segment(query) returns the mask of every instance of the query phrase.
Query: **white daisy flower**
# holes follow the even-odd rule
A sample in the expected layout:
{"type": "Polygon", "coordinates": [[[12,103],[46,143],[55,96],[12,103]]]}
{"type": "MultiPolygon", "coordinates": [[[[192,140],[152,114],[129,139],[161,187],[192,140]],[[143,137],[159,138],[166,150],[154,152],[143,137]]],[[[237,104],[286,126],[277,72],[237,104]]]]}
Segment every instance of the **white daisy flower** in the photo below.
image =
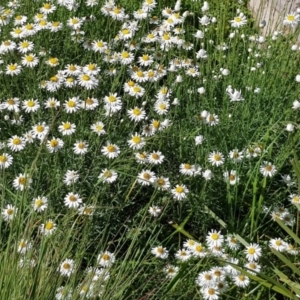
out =
{"type": "Polygon", "coordinates": [[[103,169],[98,177],[98,179],[99,179],[103,182],[111,183],[117,180],[118,174],[114,170],[110,170],[106,168],[107,169],[103,169]]]}
{"type": "Polygon", "coordinates": [[[157,257],[157,258],[166,259],[167,259],[169,254],[167,249],[162,246],[158,246],[156,247],[155,247],[151,249],[151,253],[157,257]]]}
{"type": "Polygon", "coordinates": [[[274,239],[270,239],[269,243],[269,247],[274,249],[280,252],[282,252],[286,250],[288,244],[280,238],[276,238],[274,239]]]}
{"type": "Polygon", "coordinates": [[[155,173],[149,170],[143,170],[137,175],[138,183],[143,184],[141,185],[147,186],[154,183],[156,179],[155,173]]]}
{"type": "Polygon", "coordinates": [[[166,277],[169,278],[174,278],[177,274],[179,270],[179,267],[171,265],[168,264],[165,268],[164,266],[164,269],[163,269],[166,274],[166,277]]]}
{"type": "Polygon", "coordinates": [[[159,151],[153,151],[152,153],[148,154],[148,162],[151,164],[156,164],[154,165],[162,164],[164,160],[165,156],[159,151]]]}
{"type": "Polygon", "coordinates": [[[178,250],[175,254],[175,258],[181,261],[186,261],[190,259],[192,255],[191,253],[192,252],[188,250],[183,248],[183,249],[178,250]]]}
{"type": "Polygon", "coordinates": [[[13,161],[13,157],[7,153],[4,153],[0,155],[0,169],[5,169],[9,167],[12,163],[13,161]]]}
{"type": "Polygon", "coordinates": [[[75,261],[71,259],[65,259],[60,265],[59,270],[60,274],[64,276],[70,277],[75,270],[75,261]]]}
{"type": "Polygon", "coordinates": [[[223,165],[224,161],[224,157],[222,153],[221,152],[213,151],[213,152],[209,154],[208,160],[213,166],[217,166],[218,167],[222,165],[223,165]]]}
{"type": "Polygon", "coordinates": [[[98,136],[106,134],[106,131],[104,129],[104,123],[99,121],[97,122],[92,125],[91,125],[90,129],[98,135],[98,136]]]}
{"type": "Polygon", "coordinates": [[[208,245],[214,247],[214,246],[221,247],[224,241],[224,237],[221,233],[220,231],[212,230],[211,230],[206,237],[206,242],[207,240],[208,245]]]}
{"type": "Polygon", "coordinates": [[[48,199],[45,197],[37,196],[39,197],[34,198],[33,201],[32,205],[34,210],[34,211],[39,212],[43,212],[46,208],[47,210],[48,204],[48,199]]]}
{"type": "Polygon", "coordinates": [[[78,171],[71,170],[67,170],[66,175],[65,173],[63,181],[67,186],[71,185],[75,183],[79,180],[79,176],[78,171]]]}
{"type": "Polygon", "coordinates": [[[51,220],[47,220],[47,221],[39,226],[40,232],[45,235],[47,236],[53,234],[56,229],[57,229],[57,225],[51,220]]]}
{"type": "Polygon", "coordinates": [[[104,267],[110,267],[115,261],[115,257],[114,253],[108,252],[110,251],[106,251],[104,252],[99,254],[97,258],[97,260],[98,264],[104,267]]]}
{"type": "Polygon", "coordinates": [[[74,143],[74,145],[73,150],[75,154],[79,155],[83,155],[87,153],[88,149],[88,143],[85,141],[76,141],[76,143],[74,143]]]}
{"type": "Polygon", "coordinates": [[[58,138],[52,137],[52,139],[48,140],[47,143],[47,149],[48,149],[50,153],[56,152],[62,148],[64,144],[63,140],[62,140],[58,138]]]}
{"type": "Polygon", "coordinates": [[[151,215],[154,217],[157,217],[161,214],[162,210],[160,207],[156,206],[150,206],[149,210],[148,211],[150,214],[151,215]]]}
{"type": "Polygon", "coordinates": [[[277,171],[276,167],[272,163],[265,161],[264,161],[262,165],[260,167],[260,173],[265,177],[269,177],[267,176],[271,177],[274,176],[274,175],[277,171]]]}
{"type": "Polygon", "coordinates": [[[145,110],[142,108],[135,107],[134,109],[131,109],[127,111],[127,115],[128,114],[130,119],[136,122],[139,122],[145,118],[146,114],[145,110]]]}
{"type": "Polygon", "coordinates": [[[16,216],[18,209],[18,208],[12,205],[8,204],[4,209],[3,207],[1,214],[3,218],[5,221],[9,221],[14,220],[12,219],[16,216]]]}
{"type": "Polygon", "coordinates": [[[107,145],[102,147],[101,150],[102,154],[106,156],[110,159],[113,159],[119,156],[120,152],[121,152],[118,146],[109,142],[107,142],[107,145]]]}
{"type": "Polygon", "coordinates": [[[24,189],[28,189],[30,186],[32,182],[32,179],[26,174],[21,174],[21,173],[14,179],[13,184],[13,185],[17,191],[18,190],[23,191],[24,189]]]}
{"type": "Polygon", "coordinates": [[[179,185],[175,185],[177,186],[171,190],[171,192],[174,198],[175,199],[180,201],[186,198],[188,193],[189,193],[189,191],[185,185],[183,184],[179,185]]]}
{"type": "Polygon", "coordinates": [[[77,208],[82,204],[82,200],[79,195],[80,194],[74,194],[72,191],[65,196],[64,201],[65,206],[67,206],[69,208],[77,208]]]}
{"type": "Polygon", "coordinates": [[[262,253],[261,247],[258,244],[252,243],[247,246],[244,252],[245,252],[247,260],[250,262],[258,260],[262,253]]]}

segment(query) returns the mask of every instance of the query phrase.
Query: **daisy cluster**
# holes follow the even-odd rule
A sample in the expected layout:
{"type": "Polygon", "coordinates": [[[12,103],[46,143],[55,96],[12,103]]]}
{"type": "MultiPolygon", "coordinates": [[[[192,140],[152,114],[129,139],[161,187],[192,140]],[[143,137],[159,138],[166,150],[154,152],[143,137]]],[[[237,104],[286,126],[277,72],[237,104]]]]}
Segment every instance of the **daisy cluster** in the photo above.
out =
{"type": "MultiPolygon", "coordinates": [[[[201,271],[196,277],[195,282],[200,288],[201,293],[204,299],[212,300],[217,299],[229,289],[235,286],[239,288],[246,288],[250,283],[250,278],[238,269],[239,267],[250,274],[256,275],[260,273],[262,266],[259,262],[260,257],[263,256],[262,247],[256,243],[251,243],[246,246],[244,250],[241,249],[241,245],[236,235],[230,233],[226,236],[222,235],[221,231],[211,230],[207,235],[204,244],[191,239],[186,240],[183,244],[183,248],[178,250],[174,255],[176,264],[167,264],[163,270],[167,278],[172,279],[177,275],[184,263],[188,263],[190,268],[200,260],[202,267],[206,265],[205,260],[214,260],[213,265],[209,270],[201,271]],[[219,262],[219,266],[215,266],[217,261],[219,262]]],[[[292,244],[287,242],[280,238],[275,238],[269,240],[269,247],[278,251],[287,253],[291,255],[298,255],[299,251],[296,250],[292,244]]],[[[157,258],[164,260],[171,259],[169,252],[166,248],[160,245],[151,249],[151,253],[157,258]]]]}
{"type": "MultiPolygon", "coordinates": [[[[263,183],[272,182],[280,172],[282,164],[272,153],[273,141],[268,141],[265,133],[245,141],[242,136],[248,128],[240,117],[244,111],[251,117],[253,107],[251,103],[258,99],[265,87],[245,76],[245,82],[235,79],[235,68],[226,62],[228,53],[238,51],[239,40],[249,46],[247,62],[241,62],[238,68],[260,78],[266,76],[264,67],[272,58],[272,52],[263,36],[243,33],[248,21],[247,13],[238,8],[233,19],[227,20],[229,31],[225,41],[217,38],[218,18],[212,12],[209,2],[202,1],[198,12],[185,11],[180,0],[171,7],[162,7],[157,0],[145,0],[131,13],[113,0],[104,1],[92,0],[57,0],[34,3],[35,11],[27,11],[22,1],[15,0],[0,8],[0,70],[5,87],[0,93],[0,168],[4,199],[1,205],[1,218],[10,225],[32,218],[31,237],[26,229],[23,237],[16,240],[21,268],[34,267],[37,263],[37,241],[52,238],[64,231],[64,217],[75,216],[84,224],[96,216],[101,218],[104,214],[99,201],[122,204],[142,198],[149,213],[158,222],[165,211],[169,212],[170,207],[180,207],[197,199],[201,187],[216,183],[221,194],[229,191],[236,195],[239,187],[253,171],[263,183]],[[227,144],[226,135],[233,127],[244,128],[227,144]],[[217,86],[212,93],[211,82],[217,86]],[[190,129],[185,132],[187,123],[190,129]]],[[[262,251],[259,245],[252,244],[242,253],[234,235],[225,237],[220,232],[212,230],[203,244],[192,240],[187,241],[175,255],[176,261],[183,262],[208,257],[217,257],[257,272],[262,268],[256,263],[262,251]],[[246,254],[242,264],[226,250],[246,254]]],[[[58,288],[56,299],[71,299],[75,293],[87,298],[100,297],[110,276],[109,270],[116,260],[115,254],[104,247],[94,260],[96,264],[87,267],[76,291],[66,285],[58,288]]],[[[231,282],[240,287],[247,287],[250,279],[226,265],[201,272],[195,280],[205,299],[215,299],[229,287],[231,282]]],[[[68,255],[57,260],[56,272],[68,281],[80,268],[80,262],[68,255]]],[[[263,209],[274,219],[279,218],[291,227],[295,222],[293,213],[278,205],[263,209]]],[[[299,195],[294,191],[293,177],[288,175],[281,175],[290,192],[288,197],[290,204],[299,205],[299,195]]],[[[288,243],[279,238],[270,241],[270,247],[280,251],[292,252],[288,243]]],[[[280,130],[289,135],[299,127],[295,121],[282,121],[280,130]]],[[[161,245],[152,249],[152,254],[161,259],[168,259],[169,251],[161,245]]],[[[294,27],[299,23],[299,14],[293,13],[286,16],[283,25],[294,27]]],[[[175,277],[180,267],[170,264],[164,269],[168,277],[175,277]]],[[[288,117],[300,110],[300,102],[293,99],[288,117]]],[[[275,42],[282,37],[282,32],[275,32],[269,42],[275,42]]]]}

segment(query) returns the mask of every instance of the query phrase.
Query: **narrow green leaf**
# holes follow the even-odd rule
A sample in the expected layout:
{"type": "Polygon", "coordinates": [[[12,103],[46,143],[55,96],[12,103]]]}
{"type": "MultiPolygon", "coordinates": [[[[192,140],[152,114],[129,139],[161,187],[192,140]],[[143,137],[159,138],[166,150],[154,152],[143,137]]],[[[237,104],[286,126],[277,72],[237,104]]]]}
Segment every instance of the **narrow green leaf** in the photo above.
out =
{"type": "Polygon", "coordinates": [[[288,298],[296,300],[298,298],[290,292],[285,286],[281,284],[277,281],[270,277],[262,273],[257,274],[257,276],[250,273],[244,270],[244,269],[237,265],[224,261],[226,263],[230,265],[239,271],[243,274],[247,276],[251,279],[262,285],[271,289],[283,295],[288,298]]]}
{"type": "Polygon", "coordinates": [[[272,252],[282,261],[290,268],[291,268],[293,272],[299,276],[300,276],[300,270],[286,257],[281,253],[278,251],[274,249],[271,249],[272,252]]]}
{"type": "MultiPolygon", "coordinates": [[[[227,224],[221,219],[212,211],[206,206],[205,207],[206,212],[220,224],[223,228],[227,228],[227,224]]],[[[241,236],[235,233],[234,232],[234,236],[238,239],[238,241],[246,247],[250,244],[244,240],[241,236]]]]}
{"type": "Polygon", "coordinates": [[[283,223],[283,221],[277,218],[274,220],[288,233],[290,237],[292,237],[297,244],[300,244],[300,238],[287,226],[283,223]]]}

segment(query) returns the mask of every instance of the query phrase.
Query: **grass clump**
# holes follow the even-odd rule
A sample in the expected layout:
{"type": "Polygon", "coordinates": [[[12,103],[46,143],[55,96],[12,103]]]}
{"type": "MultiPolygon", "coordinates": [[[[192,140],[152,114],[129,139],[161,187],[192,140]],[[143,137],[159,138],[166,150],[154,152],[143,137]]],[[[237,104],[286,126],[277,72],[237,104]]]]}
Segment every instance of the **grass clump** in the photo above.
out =
{"type": "MultiPolygon", "coordinates": [[[[277,292],[293,300],[298,293],[297,270],[299,217],[299,127],[298,122],[299,98],[296,60],[299,48],[293,44],[293,36],[276,32],[270,37],[261,37],[244,3],[193,1],[182,2],[146,0],[140,3],[135,1],[24,1],[7,1],[0,9],[1,42],[0,47],[1,74],[0,135],[1,248],[0,299],[164,299],[275,299],[277,292]],[[274,267],[282,262],[289,267],[287,273],[274,267]]],[[[289,14],[284,21],[284,26],[294,26],[289,14]]]]}

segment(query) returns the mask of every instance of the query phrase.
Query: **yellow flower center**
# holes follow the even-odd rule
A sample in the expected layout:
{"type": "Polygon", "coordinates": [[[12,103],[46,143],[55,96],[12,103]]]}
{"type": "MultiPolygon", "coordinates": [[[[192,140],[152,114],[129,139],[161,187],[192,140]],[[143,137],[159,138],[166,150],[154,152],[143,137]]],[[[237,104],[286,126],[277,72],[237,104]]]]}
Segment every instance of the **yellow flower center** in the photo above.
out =
{"type": "Polygon", "coordinates": [[[45,228],[48,230],[50,230],[54,228],[54,226],[53,222],[48,222],[45,224],[45,228]]]}
{"type": "Polygon", "coordinates": [[[216,161],[220,161],[221,160],[221,156],[219,154],[215,154],[214,157],[215,162],[216,161]]]}
{"type": "Polygon", "coordinates": [[[250,263],[249,266],[250,269],[256,269],[256,264],[252,263],[250,263]]]}
{"type": "Polygon", "coordinates": [[[112,176],[112,172],[111,172],[107,170],[107,171],[104,172],[104,177],[109,178],[113,177],[112,176]]]}
{"type": "Polygon", "coordinates": [[[219,234],[217,233],[213,233],[211,236],[212,239],[214,240],[218,240],[219,238],[219,234]]]}
{"type": "Polygon", "coordinates": [[[75,107],[76,105],[75,101],[71,100],[70,99],[67,103],[67,106],[70,107],[75,107]]]}
{"type": "Polygon", "coordinates": [[[30,107],[34,107],[35,106],[35,102],[32,100],[28,100],[27,102],[27,106],[30,107]]]}
{"type": "Polygon", "coordinates": [[[96,69],[96,66],[93,64],[89,64],[88,67],[88,69],[92,71],[96,69]]]}
{"type": "Polygon", "coordinates": [[[157,180],[157,184],[160,186],[166,185],[165,184],[165,180],[161,178],[157,180]]]}
{"type": "Polygon", "coordinates": [[[109,102],[114,103],[112,102],[116,102],[116,97],[112,95],[111,94],[108,98],[109,102]]]}
{"type": "Polygon", "coordinates": [[[159,109],[161,110],[165,110],[166,108],[166,104],[164,103],[160,103],[158,106],[159,109]]]}
{"type": "Polygon", "coordinates": [[[43,132],[44,131],[44,127],[42,125],[38,125],[37,127],[36,125],[36,131],[39,132],[43,132]]]}
{"type": "Polygon", "coordinates": [[[236,23],[240,23],[242,20],[242,18],[240,17],[235,17],[234,20],[236,23]]]}
{"type": "Polygon", "coordinates": [[[78,148],[80,149],[84,149],[85,148],[85,144],[81,142],[81,143],[78,144],[78,148]]]}
{"type": "Polygon", "coordinates": [[[137,116],[141,115],[141,110],[137,108],[135,108],[133,109],[133,113],[136,117],[137,116]]]}
{"type": "Polygon", "coordinates": [[[43,19],[44,17],[44,15],[42,14],[37,14],[36,17],[38,19],[43,19]]]}
{"type": "Polygon", "coordinates": [[[253,254],[255,253],[255,248],[252,247],[248,249],[248,253],[252,255],[253,254]]]}
{"type": "Polygon", "coordinates": [[[59,143],[58,141],[54,139],[55,140],[51,140],[50,143],[51,147],[57,147],[59,143]]]}
{"type": "Polygon", "coordinates": [[[20,177],[18,181],[19,181],[19,184],[24,185],[26,182],[26,178],[24,177],[20,177]]]}
{"type": "Polygon", "coordinates": [[[26,30],[33,30],[33,25],[32,24],[28,24],[25,26],[26,30]]]}
{"type": "Polygon", "coordinates": [[[103,128],[103,126],[99,125],[97,125],[96,128],[97,131],[101,131],[103,128]]]}
{"type": "Polygon", "coordinates": [[[15,103],[16,102],[12,99],[8,99],[7,102],[8,105],[14,105],[15,103]]]}
{"type": "Polygon", "coordinates": [[[85,102],[87,105],[91,105],[95,103],[94,102],[91,98],[87,98],[85,102]]]}
{"type": "Polygon", "coordinates": [[[58,80],[58,77],[56,76],[52,76],[50,79],[50,81],[55,82],[59,81],[58,80]]]}
{"type": "Polygon", "coordinates": [[[50,58],[49,61],[50,64],[55,65],[58,63],[58,59],[56,58],[50,58]]]}
{"type": "Polygon", "coordinates": [[[106,261],[110,260],[110,256],[109,255],[105,253],[106,254],[103,254],[101,258],[106,261]]]}
{"type": "Polygon", "coordinates": [[[108,145],[107,147],[107,151],[111,153],[116,151],[116,150],[115,146],[111,145],[108,145]]]}
{"type": "Polygon", "coordinates": [[[26,61],[31,62],[34,60],[34,57],[30,55],[29,55],[25,57],[26,61]]]}
{"type": "Polygon", "coordinates": [[[276,240],[275,244],[278,246],[281,246],[282,244],[283,243],[279,240],[276,240]]]}
{"type": "Polygon", "coordinates": [[[141,142],[141,138],[138,136],[134,136],[132,139],[132,140],[135,144],[139,144],[141,142]]]}
{"type": "Polygon", "coordinates": [[[158,253],[163,254],[164,253],[164,249],[162,247],[158,247],[157,250],[158,253]]]}
{"type": "Polygon", "coordinates": [[[215,290],[213,288],[209,288],[207,291],[209,295],[215,295],[215,290]]]}
{"type": "Polygon", "coordinates": [[[58,22],[52,22],[52,26],[55,27],[57,27],[61,24],[58,22]]]}
{"type": "Polygon", "coordinates": [[[230,181],[234,181],[236,178],[236,176],[232,174],[230,174],[229,179],[230,181]]]}
{"type": "Polygon", "coordinates": [[[176,190],[176,192],[181,194],[182,193],[184,192],[184,188],[182,186],[178,186],[175,190],[176,190]]]}
{"type": "Polygon", "coordinates": [[[17,65],[9,65],[8,68],[10,71],[15,71],[17,69],[17,65]]]}
{"type": "Polygon", "coordinates": [[[71,202],[76,202],[77,201],[77,197],[73,195],[71,195],[70,194],[69,199],[71,202]]]}
{"type": "Polygon", "coordinates": [[[123,51],[125,52],[121,52],[123,53],[121,54],[122,58],[126,58],[125,59],[129,57],[130,56],[128,52],[127,51],[123,51]]]}
{"type": "Polygon", "coordinates": [[[64,129],[67,130],[71,129],[71,124],[69,123],[64,123],[63,126],[64,129]]]}
{"type": "Polygon", "coordinates": [[[130,30],[126,28],[122,30],[122,34],[126,35],[129,34],[130,34],[130,30]]]}
{"type": "Polygon", "coordinates": [[[42,199],[37,199],[35,202],[35,204],[36,206],[41,207],[44,203],[42,199]]]}
{"type": "Polygon", "coordinates": [[[15,138],[12,140],[12,144],[16,145],[20,145],[21,143],[21,139],[19,138],[15,138]]]}
{"type": "Polygon", "coordinates": [[[197,252],[202,252],[203,251],[203,247],[201,245],[197,245],[195,248],[197,252]]]}
{"type": "Polygon", "coordinates": [[[295,20],[295,17],[292,15],[288,15],[287,18],[287,20],[291,22],[295,20]]]}
{"type": "Polygon", "coordinates": [[[149,180],[151,177],[152,176],[148,173],[144,173],[143,176],[143,177],[145,180],[149,180]]]}
{"type": "Polygon", "coordinates": [[[90,77],[88,75],[84,74],[85,75],[81,75],[83,76],[81,77],[83,81],[89,81],[90,79],[90,77]]]}
{"type": "Polygon", "coordinates": [[[27,42],[22,42],[21,44],[21,48],[27,48],[29,45],[29,43],[27,42]]]}
{"type": "Polygon", "coordinates": [[[67,270],[71,268],[71,265],[68,263],[64,263],[62,267],[65,269],[67,269],[67,270]]]}
{"type": "Polygon", "coordinates": [[[158,160],[160,157],[158,154],[154,153],[150,156],[155,160],[158,160]]]}
{"type": "Polygon", "coordinates": [[[119,14],[121,12],[120,8],[117,7],[113,9],[113,11],[115,14],[119,14]]]}
{"type": "Polygon", "coordinates": [[[160,121],[156,121],[156,120],[152,122],[153,127],[156,129],[158,129],[160,126],[160,121]]]}
{"type": "Polygon", "coordinates": [[[266,167],[265,165],[265,170],[268,172],[272,171],[272,166],[271,165],[267,165],[266,167]]]}
{"type": "Polygon", "coordinates": [[[135,93],[139,93],[141,90],[141,88],[137,86],[135,86],[134,85],[133,90],[135,93]]]}
{"type": "Polygon", "coordinates": [[[170,40],[170,35],[166,33],[162,36],[164,40],[170,40]]]}
{"type": "Polygon", "coordinates": [[[46,2],[43,6],[43,8],[47,10],[51,9],[51,4],[47,3],[46,2]]]}
{"type": "Polygon", "coordinates": [[[15,28],[17,29],[14,29],[14,33],[19,34],[23,31],[19,28],[15,28]]]}
{"type": "Polygon", "coordinates": [[[96,43],[97,47],[102,48],[104,45],[105,44],[101,41],[99,41],[96,43]]]}
{"type": "Polygon", "coordinates": [[[9,208],[9,210],[8,208],[6,212],[8,215],[12,215],[14,212],[14,210],[9,208]]]}
{"type": "Polygon", "coordinates": [[[206,280],[211,280],[212,278],[213,277],[209,274],[205,274],[205,276],[204,276],[206,280]]]}
{"type": "Polygon", "coordinates": [[[0,156],[0,161],[1,163],[5,163],[7,161],[7,157],[3,155],[0,156]]]}

